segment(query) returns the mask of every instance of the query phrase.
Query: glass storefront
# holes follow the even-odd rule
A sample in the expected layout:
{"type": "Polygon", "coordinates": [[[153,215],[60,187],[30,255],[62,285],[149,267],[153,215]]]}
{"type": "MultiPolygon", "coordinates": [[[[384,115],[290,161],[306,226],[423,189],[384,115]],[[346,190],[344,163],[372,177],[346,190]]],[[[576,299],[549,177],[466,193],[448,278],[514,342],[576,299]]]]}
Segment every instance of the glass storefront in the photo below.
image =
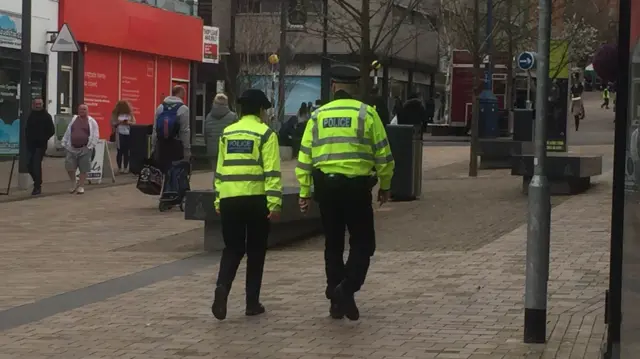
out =
{"type": "MultiPolygon", "coordinates": [[[[12,155],[17,153],[18,149],[20,132],[19,113],[20,104],[19,99],[20,67],[20,51],[14,49],[0,48],[0,155],[12,155]]],[[[40,97],[46,100],[45,92],[46,86],[47,56],[32,53],[32,98],[40,97]]]]}
{"type": "Polygon", "coordinates": [[[630,76],[627,139],[626,159],[625,194],[625,205],[623,257],[622,296],[621,308],[622,312],[620,352],[620,358],[628,359],[637,358],[640,351],[640,304],[640,42],[632,50],[633,54],[631,58],[630,76]]]}

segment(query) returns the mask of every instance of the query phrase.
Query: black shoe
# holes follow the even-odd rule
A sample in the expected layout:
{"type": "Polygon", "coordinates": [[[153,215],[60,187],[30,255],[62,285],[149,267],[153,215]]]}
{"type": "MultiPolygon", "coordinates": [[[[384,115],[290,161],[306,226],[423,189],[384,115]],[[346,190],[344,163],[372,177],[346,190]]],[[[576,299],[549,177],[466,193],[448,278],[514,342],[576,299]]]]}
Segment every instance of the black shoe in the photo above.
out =
{"type": "Polygon", "coordinates": [[[222,286],[218,286],[215,290],[214,301],[212,305],[212,312],[215,317],[219,320],[225,320],[227,313],[227,302],[229,293],[227,289],[222,286]]]}
{"type": "Polygon", "coordinates": [[[39,188],[34,188],[31,194],[31,195],[35,196],[36,195],[40,195],[41,193],[41,189],[39,188]]]}
{"type": "Polygon", "coordinates": [[[343,284],[339,284],[336,288],[334,292],[333,297],[336,301],[338,303],[338,307],[342,310],[347,318],[354,321],[359,319],[360,314],[357,306],[355,300],[353,293],[348,293],[343,289],[343,284]]]}
{"type": "Polygon", "coordinates": [[[255,303],[257,304],[247,304],[245,312],[246,317],[247,316],[256,316],[265,313],[266,311],[265,307],[260,303],[255,303]]]}
{"type": "Polygon", "coordinates": [[[344,313],[338,304],[338,303],[332,301],[330,308],[330,317],[334,319],[343,319],[345,315],[344,313]]]}

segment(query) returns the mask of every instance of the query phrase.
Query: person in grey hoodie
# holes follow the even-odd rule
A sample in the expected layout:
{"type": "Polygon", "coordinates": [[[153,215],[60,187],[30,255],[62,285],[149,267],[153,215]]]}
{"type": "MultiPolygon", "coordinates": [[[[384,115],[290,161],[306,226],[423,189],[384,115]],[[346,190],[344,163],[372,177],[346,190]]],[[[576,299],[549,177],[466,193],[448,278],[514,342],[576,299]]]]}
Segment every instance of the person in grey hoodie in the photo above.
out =
{"type": "Polygon", "coordinates": [[[162,115],[165,110],[165,106],[179,106],[176,113],[178,125],[177,135],[176,138],[162,139],[158,139],[156,124],[157,121],[154,121],[152,140],[152,150],[156,161],[162,171],[165,172],[169,170],[172,162],[183,160],[190,160],[191,154],[191,139],[189,115],[189,109],[184,103],[186,92],[185,88],[181,86],[174,86],[172,90],[172,95],[165,98],[163,102],[157,109],[155,115],[156,120],[162,115]]]}
{"type": "Polygon", "coordinates": [[[219,150],[219,139],[225,128],[229,125],[237,121],[238,117],[236,113],[230,110],[228,103],[228,98],[224,93],[220,93],[215,96],[212,108],[205,120],[205,140],[208,157],[210,158],[214,172],[216,167],[219,150]]]}

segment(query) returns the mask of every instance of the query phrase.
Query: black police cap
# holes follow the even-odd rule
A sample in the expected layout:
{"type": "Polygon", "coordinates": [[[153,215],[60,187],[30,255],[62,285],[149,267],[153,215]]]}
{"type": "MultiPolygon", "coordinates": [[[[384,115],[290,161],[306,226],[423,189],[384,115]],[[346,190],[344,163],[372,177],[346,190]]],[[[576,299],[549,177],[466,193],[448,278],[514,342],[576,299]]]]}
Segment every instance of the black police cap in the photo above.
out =
{"type": "Polygon", "coordinates": [[[237,100],[238,104],[242,105],[244,103],[248,103],[258,105],[263,109],[269,109],[273,106],[264,92],[258,89],[249,89],[244,91],[241,96],[237,100]]]}
{"type": "Polygon", "coordinates": [[[360,71],[358,67],[352,65],[342,64],[336,64],[331,67],[330,71],[332,79],[337,82],[346,83],[351,83],[355,84],[359,81],[361,76],[360,71]]]}

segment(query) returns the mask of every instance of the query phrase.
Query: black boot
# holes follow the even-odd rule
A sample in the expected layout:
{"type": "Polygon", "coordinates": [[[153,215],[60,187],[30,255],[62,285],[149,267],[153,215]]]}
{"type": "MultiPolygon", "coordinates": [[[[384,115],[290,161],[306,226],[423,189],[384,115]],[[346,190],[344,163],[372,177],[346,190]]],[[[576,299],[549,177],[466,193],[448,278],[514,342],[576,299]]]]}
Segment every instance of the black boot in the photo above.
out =
{"type": "Polygon", "coordinates": [[[215,290],[214,301],[212,305],[212,312],[215,317],[219,320],[225,320],[227,313],[227,303],[229,292],[227,288],[223,286],[218,286],[215,290]]]}
{"type": "Polygon", "coordinates": [[[253,303],[247,303],[245,313],[246,316],[256,316],[265,313],[266,310],[264,306],[259,302],[255,302],[253,303]]]}
{"type": "Polygon", "coordinates": [[[335,287],[331,286],[331,287],[328,286],[325,291],[325,295],[327,299],[329,299],[331,304],[329,314],[330,312],[330,317],[334,319],[343,319],[344,317],[344,313],[342,309],[340,308],[339,304],[336,300],[332,299],[333,295],[334,290],[335,292],[335,287]]]}
{"type": "Polygon", "coordinates": [[[359,319],[360,314],[354,298],[354,293],[347,291],[344,286],[344,282],[337,286],[332,297],[338,304],[338,307],[343,311],[347,318],[354,321],[359,319]]]}
{"type": "Polygon", "coordinates": [[[332,299],[331,303],[330,308],[329,314],[330,312],[330,317],[334,319],[343,319],[345,315],[342,309],[338,303],[332,299]]]}

